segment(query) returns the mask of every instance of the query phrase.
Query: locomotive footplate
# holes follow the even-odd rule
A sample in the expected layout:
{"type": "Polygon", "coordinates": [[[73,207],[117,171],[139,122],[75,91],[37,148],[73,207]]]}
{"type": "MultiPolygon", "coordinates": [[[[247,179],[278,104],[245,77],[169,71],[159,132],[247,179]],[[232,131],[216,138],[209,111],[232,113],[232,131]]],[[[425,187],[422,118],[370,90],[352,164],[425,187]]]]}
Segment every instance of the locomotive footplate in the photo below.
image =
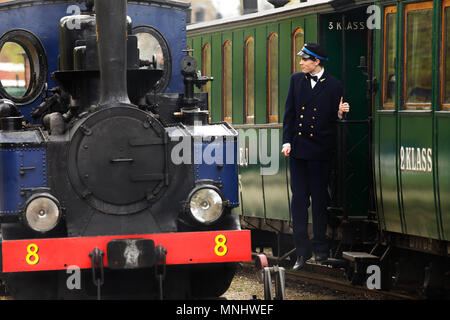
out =
{"type": "Polygon", "coordinates": [[[153,267],[155,265],[156,261],[155,242],[151,239],[114,239],[107,243],[107,255],[109,268],[114,269],[133,269],[153,267]]]}

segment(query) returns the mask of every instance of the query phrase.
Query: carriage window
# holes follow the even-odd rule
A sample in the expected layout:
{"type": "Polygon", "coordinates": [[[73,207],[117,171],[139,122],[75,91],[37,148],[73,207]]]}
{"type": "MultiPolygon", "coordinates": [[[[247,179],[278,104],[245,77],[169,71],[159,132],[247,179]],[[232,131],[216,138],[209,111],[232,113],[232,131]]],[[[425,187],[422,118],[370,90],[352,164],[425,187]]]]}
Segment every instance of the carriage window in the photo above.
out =
{"type": "Polygon", "coordinates": [[[268,57],[268,91],[268,118],[269,122],[278,122],[278,59],[279,55],[278,48],[278,35],[275,33],[271,33],[268,38],[268,51],[267,49],[268,57]]]}
{"type": "Polygon", "coordinates": [[[442,55],[441,53],[443,70],[442,73],[442,82],[441,80],[442,88],[442,102],[444,110],[450,111],[450,62],[448,57],[450,57],[450,0],[445,0],[443,10],[443,21],[442,26],[443,34],[442,41],[443,39],[442,48],[442,55]]]}
{"type": "Polygon", "coordinates": [[[293,73],[297,72],[301,72],[300,61],[301,59],[297,54],[302,48],[304,44],[304,33],[303,29],[298,27],[295,30],[292,37],[292,71],[293,73]]]}
{"type": "Polygon", "coordinates": [[[154,68],[163,70],[163,75],[156,85],[155,90],[157,92],[164,92],[166,89],[170,81],[171,70],[171,58],[168,43],[162,34],[156,29],[150,26],[140,26],[133,29],[133,34],[137,37],[139,53],[139,58],[141,62],[141,68],[149,68],[149,63],[154,68]]]}
{"type": "MultiPolygon", "coordinates": [[[[210,43],[205,43],[202,48],[202,75],[204,76],[211,77],[211,48],[209,44],[210,43]]],[[[208,93],[208,108],[210,113],[209,116],[210,121],[211,119],[211,82],[209,81],[202,87],[202,91],[208,93]]]]}
{"type": "Polygon", "coordinates": [[[396,93],[396,47],[397,43],[396,38],[397,24],[396,11],[396,7],[388,7],[385,9],[384,32],[384,75],[383,94],[384,102],[383,104],[384,108],[389,109],[394,108],[396,93]]]}
{"type": "Polygon", "coordinates": [[[424,2],[426,3],[411,4],[406,6],[405,53],[405,80],[404,97],[407,109],[429,109],[431,105],[432,63],[432,2],[424,2]]]}
{"type": "Polygon", "coordinates": [[[15,29],[7,32],[0,37],[0,97],[10,99],[19,106],[28,104],[36,100],[40,95],[44,88],[47,77],[47,73],[48,67],[46,54],[41,42],[34,34],[28,31],[20,29],[15,29]]]}
{"type": "Polygon", "coordinates": [[[254,59],[254,38],[249,36],[245,42],[244,59],[244,81],[245,89],[244,93],[245,95],[244,99],[245,107],[244,105],[245,115],[245,123],[254,123],[254,109],[255,105],[254,96],[254,91],[255,81],[254,74],[255,70],[254,59]]]}
{"type": "Polygon", "coordinates": [[[31,74],[30,67],[30,61],[27,54],[22,46],[13,42],[6,42],[1,49],[0,54],[0,82],[5,91],[11,96],[19,98],[25,95],[30,84],[30,78],[31,74]]]}
{"type": "Polygon", "coordinates": [[[223,45],[222,50],[222,100],[223,116],[223,120],[232,123],[232,43],[230,40],[226,40],[223,45]]]}

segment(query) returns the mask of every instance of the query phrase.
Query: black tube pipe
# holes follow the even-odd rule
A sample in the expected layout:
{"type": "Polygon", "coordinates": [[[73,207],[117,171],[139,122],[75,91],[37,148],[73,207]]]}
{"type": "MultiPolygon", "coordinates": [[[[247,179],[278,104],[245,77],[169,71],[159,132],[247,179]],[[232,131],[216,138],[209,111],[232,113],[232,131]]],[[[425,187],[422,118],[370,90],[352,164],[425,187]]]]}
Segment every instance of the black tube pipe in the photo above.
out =
{"type": "Polygon", "coordinates": [[[127,92],[127,0],[95,0],[95,5],[97,29],[97,40],[99,56],[100,74],[100,106],[108,106],[120,103],[131,104],[127,92]]]}

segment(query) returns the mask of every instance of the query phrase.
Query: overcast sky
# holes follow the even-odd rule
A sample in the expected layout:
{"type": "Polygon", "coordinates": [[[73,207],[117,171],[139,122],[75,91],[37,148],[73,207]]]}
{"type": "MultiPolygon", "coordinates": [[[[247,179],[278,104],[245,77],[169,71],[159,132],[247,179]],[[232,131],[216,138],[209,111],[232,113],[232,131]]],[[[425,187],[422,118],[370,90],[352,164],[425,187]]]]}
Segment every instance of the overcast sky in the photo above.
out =
{"type": "MultiPolygon", "coordinates": [[[[240,0],[211,0],[213,4],[216,7],[217,11],[222,13],[223,18],[231,17],[240,15],[240,0]]],[[[258,9],[261,11],[273,8],[273,5],[272,5],[265,0],[258,0],[258,9]]]]}
{"type": "Polygon", "coordinates": [[[217,9],[218,11],[222,13],[223,17],[229,17],[239,15],[239,12],[240,0],[212,0],[212,2],[217,9]]]}

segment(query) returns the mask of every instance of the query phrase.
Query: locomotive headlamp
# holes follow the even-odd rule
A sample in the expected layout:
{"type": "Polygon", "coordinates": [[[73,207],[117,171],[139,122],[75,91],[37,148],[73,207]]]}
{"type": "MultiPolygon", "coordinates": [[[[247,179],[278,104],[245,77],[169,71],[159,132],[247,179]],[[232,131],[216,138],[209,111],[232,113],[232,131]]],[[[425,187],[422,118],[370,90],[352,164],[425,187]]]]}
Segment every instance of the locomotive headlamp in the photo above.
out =
{"type": "Polygon", "coordinates": [[[50,194],[44,193],[34,195],[27,201],[24,213],[24,219],[26,223],[32,230],[43,233],[54,229],[60,220],[61,212],[58,200],[50,194]]]}
{"type": "Polygon", "coordinates": [[[189,200],[189,204],[190,212],[193,218],[197,221],[204,224],[210,224],[217,221],[222,215],[224,211],[224,203],[222,198],[219,192],[215,187],[211,186],[204,186],[194,190],[191,195],[189,200]]]}

